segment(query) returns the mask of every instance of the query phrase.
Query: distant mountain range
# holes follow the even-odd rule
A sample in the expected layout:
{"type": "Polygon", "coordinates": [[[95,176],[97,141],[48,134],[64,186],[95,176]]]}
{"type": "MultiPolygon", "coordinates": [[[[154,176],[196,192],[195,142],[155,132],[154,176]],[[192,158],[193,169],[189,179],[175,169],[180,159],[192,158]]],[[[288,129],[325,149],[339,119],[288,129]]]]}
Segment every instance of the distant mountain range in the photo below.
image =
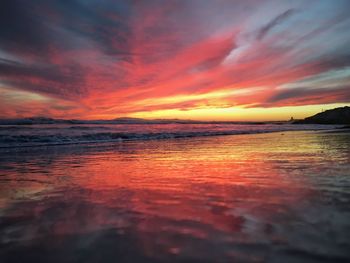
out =
{"type": "Polygon", "coordinates": [[[347,107],[341,107],[329,110],[322,112],[310,117],[308,117],[302,120],[298,120],[293,122],[295,124],[341,124],[350,125],[350,107],[345,106],[347,107]]]}
{"type": "MultiPolygon", "coordinates": [[[[86,120],[68,119],[70,120],[64,119],[58,119],[43,117],[34,117],[30,118],[5,119],[0,119],[0,125],[24,125],[47,124],[170,124],[174,123],[181,124],[221,124],[225,123],[230,124],[228,123],[237,124],[264,124],[267,122],[243,122],[221,121],[197,121],[193,120],[171,119],[152,119],[132,118],[126,117],[118,118],[110,120],[86,120]]],[[[280,122],[273,122],[276,123],[282,123],[280,122]]]]}
{"type": "MultiPolygon", "coordinates": [[[[282,121],[268,122],[247,122],[225,121],[197,121],[193,120],[171,119],[151,119],[133,118],[125,117],[108,120],[88,120],[66,119],[58,119],[43,117],[34,117],[30,118],[4,119],[0,119],[0,125],[24,125],[47,124],[170,124],[174,123],[181,124],[264,124],[271,123],[280,124],[287,123],[282,121]]],[[[350,125],[350,107],[342,107],[322,112],[310,117],[308,117],[302,120],[296,120],[289,123],[298,124],[341,124],[350,125]]]]}
{"type": "Polygon", "coordinates": [[[174,119],[170,120],[157,119],[153,120],[149,120],[138,118],[129,118],[125,117],[108,120],[88,120],[66,119],[58,119],[43,117],[31,117],[33,118],[1,119],[0,121],[0,125],[20,125],[43,124],[130,124],[159,123],[191,123],[194,121],[186,120],[178,120],[174,119]]]}

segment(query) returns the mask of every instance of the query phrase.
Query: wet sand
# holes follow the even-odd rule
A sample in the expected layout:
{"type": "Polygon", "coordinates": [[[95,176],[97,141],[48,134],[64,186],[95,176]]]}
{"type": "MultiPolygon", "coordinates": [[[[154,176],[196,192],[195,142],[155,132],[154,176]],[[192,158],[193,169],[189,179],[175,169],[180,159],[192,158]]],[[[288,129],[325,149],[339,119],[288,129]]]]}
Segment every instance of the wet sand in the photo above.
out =
{"type": "Polygon", "coordinates": [[[265,134],[204,137],[166,140],[123,142],[107,145],[62,146],[44,147],[0,152],[0,262],[245,262],[349,262],[350,255],[350,134],[341,132],[284,132],[265,134]]]}

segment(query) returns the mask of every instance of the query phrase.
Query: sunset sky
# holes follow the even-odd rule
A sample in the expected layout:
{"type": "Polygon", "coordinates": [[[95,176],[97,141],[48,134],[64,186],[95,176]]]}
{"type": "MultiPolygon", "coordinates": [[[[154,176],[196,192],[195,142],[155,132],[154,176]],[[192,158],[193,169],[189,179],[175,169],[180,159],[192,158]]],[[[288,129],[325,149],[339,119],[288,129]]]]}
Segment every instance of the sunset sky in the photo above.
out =
{"type": "Polygon", "coordinates": [[[8,118],[42,116],[58,118],[95,119],[111,119],[119,117],[162,118],[178,118],[202,120],[281,120],[304,117],[322,110],[350,104],[350,1],[346,0],[265,0],[69,0],[2,0],[0,6],[0,118],[8,118]]]}

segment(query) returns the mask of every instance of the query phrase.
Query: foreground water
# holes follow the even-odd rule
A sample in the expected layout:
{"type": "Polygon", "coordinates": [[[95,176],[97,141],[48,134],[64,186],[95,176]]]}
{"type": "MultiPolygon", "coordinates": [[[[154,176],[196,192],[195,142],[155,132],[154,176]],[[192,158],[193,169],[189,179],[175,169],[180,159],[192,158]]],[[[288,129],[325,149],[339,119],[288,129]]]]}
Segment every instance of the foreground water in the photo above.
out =
{"type": "Polygon", "coordinates": [[[350,135],[346,133],[300,132],[221,136],[158,140],[119,142],[105,145],[58,146],[1,150],[0,155],[0,257],[2,263],[13,262],[350,262],[350,135]]]}

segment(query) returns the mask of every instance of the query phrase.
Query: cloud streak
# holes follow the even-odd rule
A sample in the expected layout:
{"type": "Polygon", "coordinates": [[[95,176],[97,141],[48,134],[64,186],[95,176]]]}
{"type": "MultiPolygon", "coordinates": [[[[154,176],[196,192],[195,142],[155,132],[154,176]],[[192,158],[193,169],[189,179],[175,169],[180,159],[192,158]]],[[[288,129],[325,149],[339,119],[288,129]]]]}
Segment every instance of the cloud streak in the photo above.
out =
{"type": "Polygon", "coordinates": [[[294,9],[290,9],[280,14],[264,26],[258,31],[257,38],[258,40],[262,40],[272,29],[283,22],[295,12],[295,10],[294,9]]]}

